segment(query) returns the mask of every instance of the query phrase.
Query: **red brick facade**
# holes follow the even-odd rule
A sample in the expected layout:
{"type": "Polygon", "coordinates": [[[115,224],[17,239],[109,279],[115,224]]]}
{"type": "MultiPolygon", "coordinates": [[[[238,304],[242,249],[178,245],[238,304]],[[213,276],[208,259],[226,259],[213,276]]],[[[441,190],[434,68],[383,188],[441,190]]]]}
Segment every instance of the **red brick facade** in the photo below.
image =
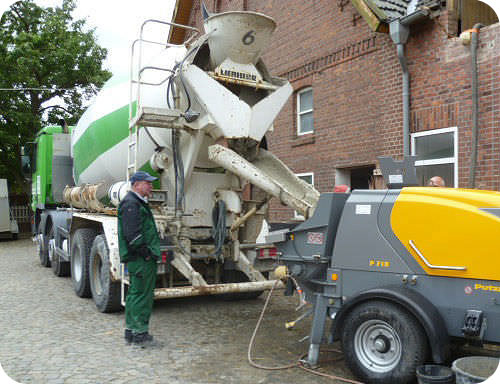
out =
{"type": "MultiPolygon", "coordinates": [[[[331,191],[335,183],[335,169],[375,165],[377,156],[392,156],[400,159],[403,151],[402,76],[395,45],[387,34],[372,32],[349,1],[315,0],[300,1],[282,0],[207,0],[206,4],[211,11],[248,10],[261,12],[274,18],[278,26],[263,59],[272,74],[288,77],[295,91],[312,86],[314,98],[314,134],[300,136],[296,135],[296,98],[291,97],[276,121],[274,133],[268,134],[268,147],[296,173],[314,172],[315,187],[322,191],[331,191]]],[[[463,45],[459,39],[448,37],[442,26],[452,29],[456,27],[445,8],[439,18],[412,25],[406,50],[411,80],[411,115],[410,129],[412,133],[440,128],[458,127],[458,186],[467,188],[469,180],[472,115],[470,46],[463,45]]],[[[500,190],[500,23],[481,29],[478,53],[479,83],[479,131],[476,188],[500,190]]],[[[273,220],[286,220],[291,216],[291,211],[275,204],[273,220]]],[[[200,25],[201,19],[199,1],[194,0],[191,25],[200,25]]]]}

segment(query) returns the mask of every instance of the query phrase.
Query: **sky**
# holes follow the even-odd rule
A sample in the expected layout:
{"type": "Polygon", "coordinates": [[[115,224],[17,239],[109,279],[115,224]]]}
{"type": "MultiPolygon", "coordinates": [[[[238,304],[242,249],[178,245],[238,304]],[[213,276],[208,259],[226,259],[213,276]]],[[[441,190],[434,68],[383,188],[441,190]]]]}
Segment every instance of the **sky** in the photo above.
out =
{"type": "MultiPolygon", "coordinates": [[[[108,56],[105,62],[104,67],[116,75],[128,74],[130,69],[130,55],[132,42],[139,37],[141,24],[148,19],[158,19],[164,21],[171,21],[175,0],[141,0],[137,1],[125,0],[77,0],[78,7],[73,13],[74,19],[87,19],[87,27],[96,28],[97,41],[101,46],[108,49],[108,56]]],[[[162,42],[166,42],[168,35],[168,26],[157,28],[152,24],[148,24],[145,29],[144,38],[158,40],[158,36],[161,36],[162,42]]],[[[62,6],[62,0],[35,0],[34,2],[41,6],[62,6]]],[[[3,13],[15,0],[0,0],[0,13],[3,13]]]]}
{"type": "MultiPolygon", "coordinates": [[[[104,66],[115,74],[129,74],[131,44],[139,35],[140,27],[143,21],[152,18],[167,21],[171,21],[175,0],[141,0],[137,1],[127,0],[77,0],[78,6],[73,15],[76,19],[86,18],[89,27],[95,27],[99,44],[108,49],[108,56],[104,66]]],[[[145,30],[145,38],[156,40],[159,35],[166,40],[168,33],[167,27],[156,28],[150,24],[145,30]]],[[[41,6],[58,6],[62,5],[62,0],[34,0],[41,6]]],[[[482,0],[493,8],[500,17],[500,0],[482,0]]],[[[4,12],[14,0],[0,0],[0,13],[4,12]]]]}

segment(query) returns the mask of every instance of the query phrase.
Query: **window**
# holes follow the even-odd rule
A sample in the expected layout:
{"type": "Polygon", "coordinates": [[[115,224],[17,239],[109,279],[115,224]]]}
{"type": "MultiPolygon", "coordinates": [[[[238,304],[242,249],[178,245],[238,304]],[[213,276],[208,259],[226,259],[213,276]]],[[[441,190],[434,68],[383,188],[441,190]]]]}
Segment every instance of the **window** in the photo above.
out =
{"type": "Polygon", "coordinates": [[[425,186],[430,178],[434,176],[440,176],[445,180],[446,186],[453,187],[458,187],[458,170],[457,151],[458,145],[457,128],[453,127],[423,132],[415,133],[411,135],[412,145],[412,154],[417,156],[415,164],[416,168],[417,178],[420,184],[425,186]]]}
{"type": "Polygon", "coordinates": [[[486,26],[499,22],[498,16],[490,6],[484,2],[479,0],[456,0],[447,2],[448,4],[448,9],[452,10],[456,16],[457,26],[457,37],[462,32],[472,28],[477,23],[481,23],[486,26]]]}
{"type": "Polygon", "coordinates": [[[311,133],[314,131],[313,120],[313,93],[312,88],[307,88],[297,93],[297,134],[300,135],[311,133]]]}
{"type": "MultiPolygon", "coordinates": [[[[296,174],[297,177],[302,180],[313,186],[314,186],[314,174],[312,173],[299,173],[301,174],[296,174]]],[[[294,218],[298,220],[303,220],[305,219],[304,216],[295,211],[294,214],[294,218]]]]}

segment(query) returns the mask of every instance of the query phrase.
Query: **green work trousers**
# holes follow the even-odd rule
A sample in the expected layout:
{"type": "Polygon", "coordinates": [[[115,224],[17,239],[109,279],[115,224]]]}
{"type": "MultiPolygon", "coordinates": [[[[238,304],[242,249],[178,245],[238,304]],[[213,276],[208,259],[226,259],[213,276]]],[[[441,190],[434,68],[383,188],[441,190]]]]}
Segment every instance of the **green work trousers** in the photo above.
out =
{"type": "Polygon", "coordinates": [[[153,257],[147,261],[139,256],[136,260],[130,261],[127,264],[130,282],[126,298],[125,314],[126,322],[126,328],[129,329],[134,333],[140,333],[147,332],[149,327],[149,320],[152,312],[154,297],[154,290],[156,282],[157,268],[157,264],[153,257]]]}

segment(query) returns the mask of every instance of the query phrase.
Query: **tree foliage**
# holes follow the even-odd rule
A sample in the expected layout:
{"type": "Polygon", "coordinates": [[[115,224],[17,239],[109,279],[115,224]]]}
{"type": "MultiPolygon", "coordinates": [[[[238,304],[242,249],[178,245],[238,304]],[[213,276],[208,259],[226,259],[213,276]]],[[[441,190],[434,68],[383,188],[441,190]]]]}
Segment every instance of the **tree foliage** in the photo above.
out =
{"type": "Polygon", "coordinates": [[[10,184],[18,191],[22,190],[23,179],[21,175],[19,155],[21,146],[27,142],[32,141],[40,128],[49,123],[58,124],[61,118],[65,119],[69,125],[75,124],[82,113],[86,101],[91,98],[111,75],[108,71],[102,69],[103,60],[107,57],[107,50],[99,46],[96,41],[95,30],[87,27],[85,20],[73,20],[72,13],[76,7],[75,0],[63,0],[61,7],[41,7],[30,1],[23,0],[15,3],[1,16],[0,24],[0,178],[8,178],[10,184]]]}

